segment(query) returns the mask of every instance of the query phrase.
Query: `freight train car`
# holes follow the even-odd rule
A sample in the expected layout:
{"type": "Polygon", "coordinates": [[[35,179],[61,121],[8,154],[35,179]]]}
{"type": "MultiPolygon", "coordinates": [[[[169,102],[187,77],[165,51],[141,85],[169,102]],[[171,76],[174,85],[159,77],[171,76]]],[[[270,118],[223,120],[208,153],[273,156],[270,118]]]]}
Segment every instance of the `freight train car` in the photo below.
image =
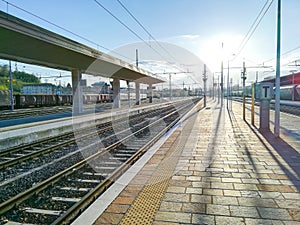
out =
{"type": "Polygon", "coordinates": [[[8,109],[10,105],[10,91],[6,90],[0,90],[0,109],[8,109]]]}
{"type": "MultiPolygon", "coordinates": [[[[285,100],[300,101],[300,85],[294,84],[290,84],[292,85],[288,85],[280,86],[280,98],[281,100],[285,100]]],[[[275,94],[275,90],[274,88],[274,92],[275,94]]]]}

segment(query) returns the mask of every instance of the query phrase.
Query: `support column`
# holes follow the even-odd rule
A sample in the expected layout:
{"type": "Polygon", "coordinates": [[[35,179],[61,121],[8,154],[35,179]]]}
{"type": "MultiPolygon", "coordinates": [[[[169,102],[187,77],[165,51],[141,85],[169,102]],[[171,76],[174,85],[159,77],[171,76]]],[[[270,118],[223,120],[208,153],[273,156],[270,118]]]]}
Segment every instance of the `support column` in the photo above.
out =
{"type": "Polygon", "coordinates": [[[127,85],[127,91],[128,105],[130,108],[131,104],[130,91],[130,82],[128,81],[126,81],[127,85]]]}
{"type": "Polygon", "coordinates": [[[148,92],[149,96],[149,103],[152,103],[153,95],[153,89],[152,84],[149,84],[149,88],[148,92]]]}
{"type": "Polygon", "coordinates": [[[73,115],[77,115],[81,113],[83,109],[83,99],[82,95],[80,81],[81,83],[82,76],[81,72],[77,69],[73,69],[75,70],[72,70],[72,84],[73,102],[73,115]]]}
{"type": "Polygon", "coordinates": [[[141,104],[140,93],[140,83],[136,82],[135,83],[135,87],[136,101],[136,105],[140,105],[141,104]]]}
{"type": "Polygon", "coordinates": [[[114,78],[113,81],[113,107],[116,108],[120,108],[120,79],[118,79],[114,78]]]}

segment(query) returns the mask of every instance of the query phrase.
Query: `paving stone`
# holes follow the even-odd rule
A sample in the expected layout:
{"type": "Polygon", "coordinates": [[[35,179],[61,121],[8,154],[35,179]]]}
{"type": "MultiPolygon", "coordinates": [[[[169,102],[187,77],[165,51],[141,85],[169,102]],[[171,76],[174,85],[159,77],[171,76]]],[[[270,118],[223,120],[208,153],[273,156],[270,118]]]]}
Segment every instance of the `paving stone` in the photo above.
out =
{"type": "Polygon", "coordinates": [[[197,194],[202,194],[203,193],[203,189],[201,188],[187,187],[186,189],[186,193],[197,194]]]}
{"type": "Polygon", "coordinates": [[[281,200],[282,199],[278,200],[277,199],[275,200],[277,205],[281,208],[300,208],[300,201],[296,199],[294,200],[287,199],[281,200]]]}
{"type": "Polygon", "coordinates": [[[206,211],[206,206],[205,204],[197,203],[183,203],[182,212],[198,213],[205,213],[206,211]]]}
{"type": "Polygon", "coordinates": [[[300,193],[282,193],[282,195],[283,195],[285,199],[299,199],[300,201],[300,193]]]}
{"type": "Polygon", "coordinates": [[[112,204],[111,204],[106,210],[106,212],[117,213],[125,213],[129,207],[129,205],[112,204]]]}
{"type": "Polygon", "coordinates": [[[261,198],[265,198],[278,199],[284,199],[284,198],[281,192],[273,192],[263,191],[259,191],[259,196],[260,194],[261,198]]]}
{"type": "Polygon", "coordinates": [[[230,206],[230,210],[231,216],[254,218],[260,218],[260,215],[259,215],[257,210],[256,207],[252,207],[236,206],[230,206]]]}
{"type": "Polygon", "coordinates": [[[222,182],[229,183],[242,183],[241,179],[239,178],[222,178],[222,182]]]}
{"type": "Polygon", "coordinates": [[[166,192],[173,193],[185,193],[186,188],[184,187],[175,187],[172,186],[168,187],[166,192]]]}
{"type": "Polygon", "coordinates": [[[278,184],[281,184],[279,180],[269,179],[259,179],[259,182],[262,184],[276,184],[274,185],[278,184]]]}
{"type": "Polygon", "coordinates": [[[223,196],[223,190],[219,189],[203,189],[203,194],[206,195],[219,195],[223,196]]]}
{"type": "Polygon", "coordinates": [[[300,208],[292,208],[294,209],[289,209],[288,211],[292,218],[297,221],[300,221],[300,208]]]}
{"type": "Polygon", "coordinates": [[[284,209],[276,208],[266,208],[258,207],[258,210],[262,218],[270,219],[287,220],[292,220],[291,216],[289,215],[288,210],[284,209]]]}
{"type": "Polygon", "coordinates": [[[231,196],[240,197],[241,195],[241,191],[233,190],[223,190],[224,194],[224,196],[231,196]]]}
{"type": "Polygon", "coordinates": [[[179,193],[165,193],[164,200],[164,201],[179,202],[189,202],[190,196],[190,194],[183,193],[185,194],[179,193]]]}
{"type": "Polygon", "coordinates": [[[260,195],[258,191],[251,191],[245,190],[241,190],[240,192],[242,197],[255,198],[260,198],[260,195]]]}
{"type": "Polygon", "coordinates": [[[135,199],[136,198],[130,197],[118,197],[112,202],[115,204],[131,204],[135,199]]]}
{"type": "Polygon", "coordinates": [[[206,195],[201,195],[191,194],[191,202],[200,203],[212,203],[212,196],[206,195]]]}
{"type": "Polygon", "coordinates": [[[247,179],[243,178],[242,181],[242,183],[249,184],[259,184],[259,183],[258,179],[253,179],[255,178],[250,179],[247,179]]]}
{"type": "Polygon", "coordinates": [[[267,199],[251,198],[244,198],[238,197],[238,199],[239,205],[244,206],[253,206],[260,207],[258,206],[267,207],[278,207],[274,200],[272,199],[267,199]]]}
{"type": "Polygon", "coordinates": [[[104,212],[97,220],[95,223],[95,225],[106,224],[119,224],[121,220],[124,215],[125,214],[120,214],[110,213],[104,212]]]}
{"type": "Polygon", "coordinates": [[[211,186],[211,182],[192,182],[192,187],[196,187],[195,188],[197,187],[204,188],[210,188],[211,186]]]}
{"type": "Polygon", "coordinates": [[[229,206],[213,204],[207,204],[206,208],[206,212],[207,214],[218,215],[225,215],[229,216],[230,215],[229,206]]]}
{"type": "Polygon", "coordinates": [[[244,218],[238,217],[230,217],[220,216],[216,216],[216,225],[226,225],[230,224],[239,225],[245,225],[244,218]]]}
{"type": "Polygon", "coordinates": [[[238,202],[237,197],[233,197],[221,196],[213,196],[213,202],[214,204],[227,205],[238,205],[238,202]]]}
{"type": "Polygon", "coordinates": [[[245,224],[248,225],[284,225],[284,223],[282,221],[276,220],[259,219],[246,218],[245,219],[245,224]]]}
{"type": "Polygon", "coordinates": [[[171,211],[180,212],[182,210],[183,204],[184,203],[178,202],[173,202],[163,201],[160,206],[160,210],[163,211],[171,211]]]}
{"type": "Polygon", "coordinates": [[[261,184],[257,185],[258,190],[265,191],[270,191],[285,192],[295,192],[295,190],[293,190],[290,186],[284,185],[266,185],[262,184],[260,185],[261,184]]]}
{"type": "Polygon", "coordinates": [[[191,219],[192,215],[189,213],[170,212],[164,212],[158,211],[156,215],[155,216],[155,220],[160,221],[170,222],[185,223],[191,223],[191,219]]]}
{"type": "Polygon", "coordinates": [[[218,188],[223,189],[234,189],[234,187],[232,183],[224,183],[216,182],[212,182],[211,184],[211,188],[218,189],[218,188]]]}
{"type": "Polygon", "coordinates": [[[254,184],[244,184],[234,183],[233,186],[234,184],[234,189],[237,190],[258,190],[258,187],[254,184]]]}
{"type": "Polygon", "coordinates": [[[203,214],[192,214],[192,224],[202,225],[206,224],[205,225],[209,224],[210,225],[215,224],[215,216],[203,214]]]}

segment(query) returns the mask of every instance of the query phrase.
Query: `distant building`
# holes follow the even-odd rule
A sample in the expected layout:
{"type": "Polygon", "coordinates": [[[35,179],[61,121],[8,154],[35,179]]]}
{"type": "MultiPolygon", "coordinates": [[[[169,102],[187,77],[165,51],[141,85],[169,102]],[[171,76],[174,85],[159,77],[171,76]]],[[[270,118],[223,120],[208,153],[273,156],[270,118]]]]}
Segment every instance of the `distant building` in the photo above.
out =
{"type": "Polygon", "coordinates": [[[92,84],[92,87],[96,89],[97,91],[98,89],[98,93],[101,94],[108,94],[110,91],[109,86],[110,88],[110,85],[104,82],[100,81],[101,82],[94,82],[96,83],[92,84]]]}

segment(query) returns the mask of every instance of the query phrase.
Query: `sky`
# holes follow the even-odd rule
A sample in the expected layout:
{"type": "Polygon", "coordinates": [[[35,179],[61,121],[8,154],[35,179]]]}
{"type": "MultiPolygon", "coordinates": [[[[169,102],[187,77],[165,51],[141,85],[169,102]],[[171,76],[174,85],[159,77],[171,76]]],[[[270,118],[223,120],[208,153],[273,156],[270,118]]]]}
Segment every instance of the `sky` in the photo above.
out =
{"type": "MultiPolygon", "coordinates": [[[[190,52],[192,58],[196,57],[208,66],[210,81],[213,73],[218,74],[221,70],[222,59],[226,70],[229,62],[230,75],[233,79],[233,83],[240,83],[240,77],[242,62],[246,61],[247,73],[247,83],[254,82],[256,70],[260,79],[274,74],[276,50],[276,19],[277,1],[274,0],[272,4],[255,31],[241,52],[238,52],[238,48],[263,6],[272,0],[158,0],[97,0],[102,5],[139,36],[133,34],[93,0],[46,0],[42,1],[30,0],[8,0],[6,1],[78,35],[90,40],[91,42],[84,40],[35,17],[1,0],[0,5],[0,10],[7,12],[22,19],[104,52],[111,54],[116,51],[121,51],[125,56],[124,60],[135,62],[135,48],[139,45],[139,60],[144,63],[139,64],[152,72],[172,71],[154,51],[149,45],[162,54],[167,54],[130,16],[119,3],[120,1],[138,20],[167,51],[172,54],[172,46],[176,46],[190,52]],[[161,66],[154,68],[144,61],[161,62],[161,66]],[[263,64],[273,68],[259,68],[263,64]]],[[[300,12],[300,0],[295,0],[282,1],[282,36],[281,47],[282,54],[300,46],[300,29],[296,26],[300,12]]],[[[35,66],[17,63],[18,69],[26,70],[42,77],[42,81],[66,84],[70,79],[50,78],[55,75],[70,76],[70,72],[33,67],[35,66]]],[[[292,66],[292,62],[300,58],[300,48],[282,56],[282,75],[289,74],[292,70],[297,71],[300,67],[292,66]]],[[[193,72],[192,76],[201,84],[202,71],[190,71],[193,69],[182,66],[181,70],[193,72]]],[[[176,55],[167,59],[173,62],[180,57],[180,53],[176,51],[176,55]]],[[[100,78],[88,78],[93,82],[100,78]]],[[[182,73],[180,79],[184,79],[182,73]]],[[[178,83],[183,83],[179,79],[178,83]]]]}

